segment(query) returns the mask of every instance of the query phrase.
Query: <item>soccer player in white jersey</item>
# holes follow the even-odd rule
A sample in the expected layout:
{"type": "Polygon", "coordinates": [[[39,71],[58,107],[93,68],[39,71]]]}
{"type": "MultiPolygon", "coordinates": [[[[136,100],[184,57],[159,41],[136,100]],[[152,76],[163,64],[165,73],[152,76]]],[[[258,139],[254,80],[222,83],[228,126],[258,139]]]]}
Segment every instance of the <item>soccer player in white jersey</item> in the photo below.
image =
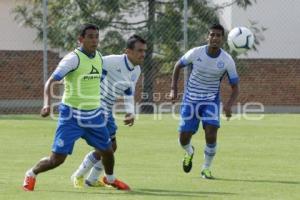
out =
{"type": "MultiPolygon", "coordinates": [[[[134,95],[135,87],[141,72],[140,66],[139,65],[143,63],[145,57],[146,45],[146,41],[138,35],[132,35],[127,41],[127,46],[125,50],[125,54],[119,55],[111,55],[103,57],[103,68],[101,84],[101,106],[107,115],[107,122],[106,126],[110,134],[113,150],[116,151],[117,146],[115,134],[116,136],[117,127],[113,115],[113,109],[117,98],[123,96],[126,113],[124,121],[125,125],[133,126],[134,120],[134,115],[135,111],[134,106],[134,95]]],[[[101,159],[101,155],[96,151],[92,151],[85,156],[84,160],[72,176],[81,181],[73,182],[75,187],[82,187],[85,185],[95,187],[101,187],[107,182],[104,175],[101,181],[99,178],[103,169],[103,165],[101,159]],[[84,177],[86,173],[85,166],[88,161],[89,163],[90,157],[95,157],[99,160],[94,165],[84,182],[84,177]]]]}
{"type": "Polygon", "coordinates": [[[201,177],[208,179],[213,179],[210,168],[214,157],[216,153],[217,141],[217,132],[220,125],[220,84],[223,77],[227,74],[232,90],[229,100],[223,105],[223,109],[227,118],[231,118],[231,109],[233,104],[237,98],[239,91],[239,80],[234,61],[230,55],[221,48],[224,41],[224,28],[219,24],[215,24],[210,27],[207,40],[208,44],[203,46],[195,47],[182,56],[180,60],[175,64],[172,79],[170,96],[173,101],[177,98],[177,83],[180,71],[184,67],[191,64],[192,66],[192,70],[187,83],[185,89],[180,112],[181,118],[179,126],[179,143],[186,152],[183,161],[183,169],[186,173],[190,172],[192,165],[192,161],[194,153],[194,148],[191,143],[191,138],[198,130],[200,119],[205,133],[206,145],[204,149],[204,163],[201,170],[201,177]]]}

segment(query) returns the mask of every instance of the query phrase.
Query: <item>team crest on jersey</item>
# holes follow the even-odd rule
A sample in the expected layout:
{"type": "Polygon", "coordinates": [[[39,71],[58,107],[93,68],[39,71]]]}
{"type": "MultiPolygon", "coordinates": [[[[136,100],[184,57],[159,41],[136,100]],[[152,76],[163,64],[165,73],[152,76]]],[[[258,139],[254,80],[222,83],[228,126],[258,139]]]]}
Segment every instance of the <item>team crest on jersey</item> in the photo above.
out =
{"type": "Polygon", "coordinates": [[[218,61],[217,66],[220,70],[221,69],[224,68],[225,64],[223,61],[218,61]]]}

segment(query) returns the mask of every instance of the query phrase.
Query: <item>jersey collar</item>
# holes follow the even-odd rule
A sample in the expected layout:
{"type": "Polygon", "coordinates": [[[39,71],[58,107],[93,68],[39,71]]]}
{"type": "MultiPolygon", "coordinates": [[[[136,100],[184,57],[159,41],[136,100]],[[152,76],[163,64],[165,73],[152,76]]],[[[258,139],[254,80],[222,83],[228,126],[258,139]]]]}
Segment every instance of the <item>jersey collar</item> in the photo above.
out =
{"type": "Polygon", "coordinates": [[[124,54],[124,59],[126,67],[129,71],[133,71],[134,70],[134,66],[133,65],[129,60],[126,54],[124,54]]]}
{"type": "Polygon", "coordinates": [[[221,48],[219,49],[216,55],[210,55],[208,52],[208,44],[207,46],[206,44],[205,49],[207,56],[211,57],[212,58],[217,58],[221,53],[221,48]]]}
{"type": "Polygon", "coordinates": [[[82,47],[79,47],[78,50],[85,54],[87,56],[92,59],[93,58],[95,57],[96,53],[94,54],[90,54],[85,51],[82,47]]]}

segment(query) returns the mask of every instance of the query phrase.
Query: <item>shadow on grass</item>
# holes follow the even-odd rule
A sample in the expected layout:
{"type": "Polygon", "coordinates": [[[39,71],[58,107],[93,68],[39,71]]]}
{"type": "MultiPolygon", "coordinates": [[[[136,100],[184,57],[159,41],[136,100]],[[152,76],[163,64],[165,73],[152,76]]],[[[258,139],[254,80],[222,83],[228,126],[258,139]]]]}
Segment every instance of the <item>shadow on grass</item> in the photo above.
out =
{"type": "Polygon", "coordinates": [[[41,192],[66,193],[72,193],[83,194],[92,195],[99,194],[127,196],[145,196],[162,197],[160,196],[171,197],[209,197],[217,195],[223,196],[226,195],[235,195],[235,193],[219,192],[196,191],[194,191],[174,190],[158,189],[150,189],[138,188],[134,189],[130,192],[117,190],[106,188],[90,188],[87,190],[75,190],[77,191],[71,190],[49,190],[45,189],[37,190],[41,192]]]}
{"type": "Polygon", "coordinates": [[[222,181],[239,182],[244,182],[261,183],[270,183],[287,184],[300,184],[300,182],[298,181],[289,181],[273,180],[255,180],[247,179],[249,180],[245,179],[236,179],[220,178],[216,178],[213,180],[222,181]]]}
{"type": "Polygon", "coordinates": [[[199,191],[193,191],[175,190],[157,189],[147,189],[142,188],[138,189],[135,189],[131,192],[129,194],[139,195],[156,196],[161,196],[186,197],[205,197],[213,195],[235,195],[235,193],[217,192],[199,191]]]}

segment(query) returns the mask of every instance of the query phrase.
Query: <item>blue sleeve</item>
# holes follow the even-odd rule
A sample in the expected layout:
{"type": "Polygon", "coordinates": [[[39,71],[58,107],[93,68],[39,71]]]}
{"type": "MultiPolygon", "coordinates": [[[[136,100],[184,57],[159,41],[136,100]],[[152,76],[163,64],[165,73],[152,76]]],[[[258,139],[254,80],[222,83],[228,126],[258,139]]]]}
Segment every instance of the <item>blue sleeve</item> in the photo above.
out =
{"type": "Polygon", "coordinates": [[[229,82],[231,85],[238,84],[239,82],[239,76],[236,69],[235,62],[234,63],[233,59],[230,59],[227,66],[227,73],[229,82]]]}
{"type": "Polygon", "coordinates": [[[58,74],[54,74],[53,72],[52,77],[55,79],[53,80],[59,81],[63,79],[63,77],[58,74]]]}
{"type": "Polygon", "coordinates": [[[183,56],[179,61],[180,65],[182,68],[186,67],[189,63],[188,59],[187,61],[183,56]]]}
{"type": "Polygon", "coordinates": [[[239,82],[239,77],[233,78],[228,77],[229,83],[232,85],[238,84],[239,82]]]}
{"type": "Polygon", "coordinates": [[[104,69],[102,69],[101,81],[104,79],[107,74],[107,71],[104,69]]]}

